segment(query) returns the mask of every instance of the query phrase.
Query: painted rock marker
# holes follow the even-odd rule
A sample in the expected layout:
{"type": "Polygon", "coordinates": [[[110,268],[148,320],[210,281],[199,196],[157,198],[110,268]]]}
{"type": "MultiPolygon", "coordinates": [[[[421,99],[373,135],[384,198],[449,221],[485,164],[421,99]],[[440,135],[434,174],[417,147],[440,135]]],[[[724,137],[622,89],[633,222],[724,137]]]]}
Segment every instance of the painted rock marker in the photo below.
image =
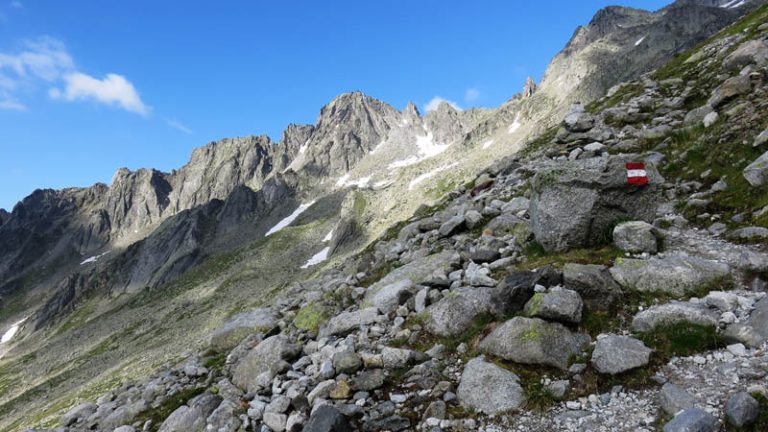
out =
{"type": "Polygon", "coordinates": [[[629,184],[640,185],[648,185],[648,180],[647,173],[645,169],[645,163],[626,163],[627,175],[627,180],[629,184]]]}

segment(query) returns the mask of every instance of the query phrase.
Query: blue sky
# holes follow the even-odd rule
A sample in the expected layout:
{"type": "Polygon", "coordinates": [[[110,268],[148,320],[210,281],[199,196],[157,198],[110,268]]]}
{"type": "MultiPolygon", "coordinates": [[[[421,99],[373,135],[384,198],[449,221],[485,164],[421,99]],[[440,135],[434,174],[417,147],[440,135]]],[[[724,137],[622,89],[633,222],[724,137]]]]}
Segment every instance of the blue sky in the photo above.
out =
{"type": "Polygon", "coordinates": [[[520,90],[527,75],[539,79],[551,57],[563,47],[578,24],[586,24],[599,8],[613,3],[654,10],[669,2],[664,0],[516,1],[509,0],[465,2],[447,0],[223,2],[134,0],[123,2],[0,0],[0,208],[9,208],[36,188],[88,186],[98,181],[108,183],[118,167],[154,167],[165,171],[184,165],[192,148],[225,137],[267,133],[276,141],[288,123],[314,123],[320,108],[340,93],[357,89],[401,109],[412,100],[422,109],[436,96],[463,106],[497,106],[520,90]]]}

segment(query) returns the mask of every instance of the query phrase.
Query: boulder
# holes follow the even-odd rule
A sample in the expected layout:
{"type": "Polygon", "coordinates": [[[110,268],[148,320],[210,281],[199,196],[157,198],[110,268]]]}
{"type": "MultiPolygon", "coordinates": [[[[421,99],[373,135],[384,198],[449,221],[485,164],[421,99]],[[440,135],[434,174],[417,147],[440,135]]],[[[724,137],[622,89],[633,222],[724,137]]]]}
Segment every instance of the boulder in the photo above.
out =
{"type": "Polygon", "coordinates": [[[489,288],[460,288],[453,291],[436,303],[426,309],[427,318],[425,324],[425,329],[432,334],[441,337],[450,337],[458,335],[466,331],[477,316],[489,310],[492,304],[492,295],[493,291],[489,288]]]}
{"type": "Polygon", "coordinates": [[[742,173],[745,179],[754,187],[761,186],[768,180],[768,152],[765,152],[757,159],[746,167],[742,173]]]}
{"type": "Polygon", "coordinates": [[[702,124],[707,115],[715,112],[713,108],[710,105],[706,104],[688,112],[684,119],[684,125],[689,126],[694,126],[702,124]]]}
{"type": "Polygon", "coordinates": [[[91,403],[82,403],[72,408],[59,419],[59,423],[64,427],[67,427],[72,425],[87,418],[95,412],[96,412],[97,406],[91,403]]]}
{"type": "Polygon", "coordinates": [[[525,315],[563,322],[577,324],[581,321],[583,304],[581,298],[577,292],[559,287],[553,287],[548,292],[534,294],[532,298],[527,302],[524,308],[525,315]]]}
{"type": "Polygon", "coordinates": [[[183,405],[172,412],[160,426],[159,432],[200,432],[204,431],[206,424],[206,420],[222,401],[222,397],[206,392],[190,400],[187,405],[183,405]]]}
{"type": "Polygon", "coordinates": [[[464,215],[458,215],[452,217],[447,221],[440,226],[439,230],[438,230],[441,236],[446,237],[450,236],[459,232],[466,226],[465,223],[466,221],[464,215]]]}
{"type": "Polygon", "coordinates": [[[598,336],[595,348],[592,354],[591,362],[593,366],[599,373],[615,375],[635,368],[644,366],[648,364],[652,350],[644,345],[642,341],[630,337],[615,335],[607,335],[603,336],[598,336]]]}
{"type": "Polygon", "coordinates": [[[668,382],[663,385],[659,393],[659,405],[666,413],[672,416],[676,415],[679,412],[694,406],[695,400],[691,394],[677,385],[668,382]]]}
{"type": "Polygon", "coordinates": [[[563,123],[567,131],[572,132],[586,132],[593,128],[595,124],[595,118],[591,114],[587,113],[582,104],[574,104],[570,111],[566,116],[563,123]]]}
{"type": "Polygon", "coordinates": [[[534,271],[513,271],[493,290],[492,295],[491,312],[498,317],[504,317],[517,312],[521,311],[534,294],[534,286],[539,285],[548,286],[557,285],[562,282],[562,275],[554,267],[548,266],[534,271]]]}
{"type": "Polygon", "coordinates": [[[328,320],[320,329],[319,333],[320,337],[326,337],[334,335],[342,335],[350,332],[363,326],[372,324],[376,322],[379,316],[377,307],[369,307],[369,308],[361,309],[355,311],[342,313],[328,320]]]}
{"type": "Polygon", "coordinates": [[[628,219],[650,221],[655,217],[656,209],[662,198],[663,179],[652,163],[645,163],[649,184],[641,186],[627,183],[626,163],[643,161],[639,156],[623,155],[552,163],[538,171],[532,180],[532,195],[529,210],[533,232],[536,239],[547,251],[563,251],[571,248],[595,246],[609,241],[610,229],[619,221],[628,219]]]}
{"type": "Polygon", "coordinates": [[[224,400],[211,414],[206,421],[206,430],[221,432],[237,432],[241,426],[241,422],[237,415],[241,407],[233,401],[228,400],[224,400]]]}
{"type": "Polygon", "coordinates": [[[255,391],[255,378],[265,372],[269,372],[274,373],[273,367],[283,361],[287,361],[296,357],[301,351],[300,345],[294,343],[286,335],[280,334],[268,338],[264,340],[246,354],[236,365],[233,373],[232,382],[239,387],[248,391],[255,391]]]}
{"type": "Polygon", "coordinates": [[[768,43],[762,40],[750,40],[741,45],[724,59],[723,64],[724,68],[732,72],[740,72],[745,66],[753,64],[759,66],[768,64],[768,43]]]}
{"type": "Polygon", "coordinates": [[[572,355],[580,354],[585,344],[589,343],[590,339],[588,335],[573,333],[561,324],[548,322],[538,318],[515,317],[501,325],[492,332],[481,342],[479,347],[482,352],[496,356],[519,363],[552,366],[563,370],[567,369],[569,359],[572,355]]]}
{"type": "Polygon", "coordinates": [[[444,273],[449,273],[452,268],[457,265],[460,259],[459,255],[450,249],[439,253],[415,259],[409,263],[390,272],[380,280],[369,287],[364,303],[368,305],[377,307],[381,312],[386,314],[395,310],[410,294],[409,289],[415,284],[419,284],[432,278],[433,274],[437,272],[444,273]]]}
{"type": "Polygon", "coordinates": [[[683,296],[710,287],[714,287],[728,279],[730,275],[729,265],[685,254],[675,254],[661,257],[657,256],[647,260],[635,259],[617,259],[615,265],[609,271],[619,285],[626,289],[647,292],[660,292],[678,296],[683,296]]]}
{"type": "Polygon", "coordinates": [[[735,394],[727,401],[726,408],[726,415],[727,419],[730,424],[739,428],[745,427],[751,425],[756,421],[760,411],[760,406],[758,401],[748,393],[743,391],[735,394]]]}
{"type": "Polygon", "coordinates": [[[354,430],[347,419],[334,407],[327,405],[322,405],[313,411],[303,429],[302,432],[353,432],[354,430]]]}
{"type": "Polygon", "coordinates": [[[656,253],[658,250],[657,230],[650,224],[643,221],[633,221],[618,224],[613,231],[613,242],[615,246],[624,251],[632,253],[656,253]]]}
{"type": "Polygon", "coordinates": [[[745,227],[736,229],[729,233],[728,237],[735,240],[749,241],[754,240],[761,240],[768,239],[768,228],[756,226],[754,227],[745,227]]]}
{"type": "Polygon", "coordinates": [[[720,428],[719,422],[717,418],[711,414],[697,407],[693,407],[684,411],[675,417],[664,426],[663,431],[666,432],[717,432],[720,428]]]}
{"type": "Polygon", "coordinates": [[[265,308],[249,311],[238,314],[229,319],[222,327],[213,332],[210,341],[210,347],[219,352],[223,352],[231,349],[238,345],[245,337],[252,333],[262,332],[266,332],[273,328],[276,324],[276,318],[274,313],[271,309],[265,308]]]}
{"type": "Polygon", "coordinates": [[[569,263],[563,267],[563,282],[566,288],[572,289],[579,294],[584,304],[585,309],[592,311],[606,311],[612,309],[619,301],[622,297],[622,293],[621,289],[610,274],[608,267],[600,265],[588,265],[569,263]]]}
{"type": "Polygon", "coordinates": [[[748,322],[749,326],[759,335],[761,336],[763,341],[768,340],[768,297],[765,297],[755,305],[755,309],[751,313],[748,322]]]}
{"type": "Polygon", "coordinates": [[[708,102],[714,109],[738,96],[749,93],[752,89],[750,79],[748,75],[737,75],[726,80],[717,88],[713,92],[708,102]]]}
{"type": "Polygon", "coordinates": [[[768,143],[768,129],[766,129],[756,136],[754,143],[753,142],[753,147],[757,147],[765,144],[768,143]]]}
{"type": "Polygon", "coordinates": [[[463,406],[491,415],[495,415],[520,408],[525,399],[524,392],[519,382],[519,378],[513,373],[486,361],[481,357],[472,359],[468,362],[462,374],[460,383],[457,392],[458,399],[463,406]]]}
{"type": "Polygon", "coordinates": [[[668,326],[681,323],[690,323],[705,326],[715,327],[718,325],[719,313],[711,310],[704,305],[685,302],[673,302],[667,304],[655,305],[635,315],[632,322],[632,326],[635,331],[643,332],[647,332],[662,326],[668,326]]]}

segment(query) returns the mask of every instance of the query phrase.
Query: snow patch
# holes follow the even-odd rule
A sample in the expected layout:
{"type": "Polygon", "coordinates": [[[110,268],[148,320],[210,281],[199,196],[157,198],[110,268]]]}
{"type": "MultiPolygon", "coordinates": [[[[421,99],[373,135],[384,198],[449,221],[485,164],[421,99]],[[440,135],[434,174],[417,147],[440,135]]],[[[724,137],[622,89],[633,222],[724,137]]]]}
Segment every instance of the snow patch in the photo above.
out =
{"type": "Polygon", "coordinates": [[[346,174],[339,178],[336,184],[337,187],[345,187],[356,186],[362,188],[367,187],[371,179],[371,176],[363,177],[356,180],[349,180],[350,174],[346,174]]]}
{"type": "Polygon", "coordinates": [[[333,234],[334,230],[333,229],[323,238],[322,242],[326,242],[331,241],[333,234]]]}
{"type": "Polygon", "coordinates": [[[731,9],[736,8],[743,6],[746,2],[746,0],[731,0],[731,1],[725,4],[720,6],[722,8],[727,8],[731,9]]]}
{"type": "Polygon", "coordinates": [[[417,155],[398,161],[394,162],[389,165],[389,169],[401,168],[416,164],[422,161],[440,154],[447,150],[450,144],[443,144],[434,142],[432,131],[427,131],[426,136],[416,136],[416,146],[418,151],[417,155]]]}
{"type": "Polygon", "coordinates": [[[330,251],[330,247],[326,247],[310,258],[305,264],[300,267],[303,269],[305,269],[311,266],[313,266],[323,262],[327,260],[330,251]]]}
{"type": "Polygon", "coordinates": [[[416,186],[422,182],[432,177],[441,172],[457,166],[459,164],[456,162],[451,164],[436,168],[435,170],[426,173],[419,176],[414,179],[409,183],[408,190],[412,190],[416,186]]]}
{"type": "Polygon", "coordinates": [[[96,262],[101,258],[109,253],[110,253],[110,250],[99,255],[89,257],[81,262],[80,265],[83,265],[96,262]]]}
{"type": "Polygon", "coordinates": [[[0,339],[0,343],[6,343],[10,341],[15,335],[18,331],[20,327],[20,325],[27,319],[25,318],[15,323],[4,333],[0,339]]]}
{"type": "Polygon", "coordinates": [[[292,213],[270,229],[265,235],[265,237],[275,233],[290,225],[295,219],[316,202],[314,200],[306,204],[302,204],[292,213]]]}
{"type": "Polygon", "coordinates": [[[299,150],[299,154],[303,155],[306,151],[308,147],[308,142],[307,142],[301,146],[299,150]]]}
{"type": "Polygon", "coordinates": [[[644,35],[634,43],[634,46],[638,46],[646,39],[648,35],[644,35]]]}
{"type": "Polygon", "coordinates": [[[490,139],[486,141],[482,144],[482,148],[484,149],[488,149],[487,148],[494,144],[494,139],[490,139]]]}
{"type": "Polygon", "coordinates": [[[511,134],[518,130],[521,126],[521,124],[519,120],[520,116],[520,113],[518,113],[515,118],[513,122],[510,126],[507,133],[511,134]]]}

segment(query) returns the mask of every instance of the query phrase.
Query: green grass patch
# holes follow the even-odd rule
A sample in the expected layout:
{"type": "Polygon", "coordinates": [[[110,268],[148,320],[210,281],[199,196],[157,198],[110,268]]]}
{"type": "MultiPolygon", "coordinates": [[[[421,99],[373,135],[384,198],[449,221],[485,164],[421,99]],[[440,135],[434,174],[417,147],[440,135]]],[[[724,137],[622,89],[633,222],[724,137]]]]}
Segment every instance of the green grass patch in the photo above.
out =
{"type": "Polygon", "coordinates": [[[553,265],[560,268],[567,263],[592,264],[611,265],[616,257],[622,256],[623,252],[612,245],[607,245],[597,248],[574,249],[563,252],[548,253],[539,244],[537,247],[535,241],[525,247],[525,254],[528,260],[516,265],[520,269],[533,269],[542,267],[548,265],[553,265]]]}
{"type": "Polygon", "coordinates": [[[689,356],[699,352],[720,348],[726,345],[724,340],[718,333],[715,327],[684,322],[655,328],[651,331],[637,334],[637,338],[644,342],[647,346],[655,350],[653,357],[658,361],[665,363],[674,356],[689,356]]]}
{"type": "Polygon", "coordinates": [[[197,387],[182,390],[174,395],[169,397],[161,404],[156,408],[152,409],[141,414],[137,417],[136,421],[143,423],[147,421],[152,421],[152,426],[151,431],[158,431],[162,423],[170,414],[193,398],[201,394],[205,391],[205,387],[197,387]]]}
{"type": "Polygon", "coordinates": [[[300,309],[294,318],[293,323],[299,329],[316,333],[321,325],[330,318],[331,312],[328,308],[317,303],[311,303],[300,309]]]}

